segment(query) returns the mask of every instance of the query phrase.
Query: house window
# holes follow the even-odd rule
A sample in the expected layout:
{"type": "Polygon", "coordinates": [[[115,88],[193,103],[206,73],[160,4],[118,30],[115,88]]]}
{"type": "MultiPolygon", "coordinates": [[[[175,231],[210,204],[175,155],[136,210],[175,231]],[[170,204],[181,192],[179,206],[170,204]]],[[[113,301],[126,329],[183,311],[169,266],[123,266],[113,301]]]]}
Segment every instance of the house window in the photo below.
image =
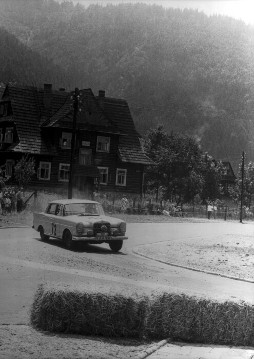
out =
{"type": "Polygon", "coordinates": [[[71,143],[72,137],[72,133],[68,132],[64,132],[63,131],[62,136],[60,140],[60,145],[62,149],[71,149],[71,143]]]}
{"type": "Polygon", "coordinates": [[[126,186],[127,169],[117,169],[116,172],[116,185],[122,186],[126,186]]]}
{"type": "Polygon", "coordinates": [[[97,137],[97,146],[96,148],[97,152],[109,152],[110,146],[110,137],[98,136],[97,137]]]}
{"type": "Polygon", "coordinates": [[[59,181],[68,182],[69,178],[70,166],[70,164],[68,164],[60,163],[59,166],[59,181]]]}
{"type": "Polygon", "coordinates": [[[98,169],[100,173],[100,184],[102,184],[107,185],[108,181],[108,168],[106,167],[98,167],[98,169]]]}
{"type": "Polygon", "coordinates": [[[38,171],[38,178],[41,180],[50,180],[51,168],[51,163],[49,162],[40,162],[39,168],[38,171]]]}
{"type": "Polygon", "coordinates": [[[0,106],[0,117],[7,116],[12,114],[10,103],[11,102],[3,102],[5,103],[1,103],[0,106]]]}
{"type": "Polygon", "coordinates": [[[13,143],[13,128],[11,127],[7,127],[5,132],[5,136],[4,141],[6,143],[13,143]]]}
{"type": "Polygon", "coordinates": [[[81,165],[85,165],[87,166],[92,164],[92,150],[90,149],[84,148],[80,148],[79,153],[79,164],[81,165]]]}
{"type": "Polygon", "coordinates": [[[12,177],[13,173],[13,167],[15,162],[13,161],[15,160],[6,160],[5,171],[5,176],[8,177],[12,177]]]}
{"type": "Polygon", "coordinates": [[[0,128],[0,143],[3,142],[3,130],[4,129],[0,128]]]}

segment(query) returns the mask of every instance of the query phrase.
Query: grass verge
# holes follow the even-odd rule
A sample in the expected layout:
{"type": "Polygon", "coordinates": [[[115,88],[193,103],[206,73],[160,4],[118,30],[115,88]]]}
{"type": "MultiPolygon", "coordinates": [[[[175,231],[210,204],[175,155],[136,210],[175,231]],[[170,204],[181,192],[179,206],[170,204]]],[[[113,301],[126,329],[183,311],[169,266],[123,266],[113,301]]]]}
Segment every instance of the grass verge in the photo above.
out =
{"type": "Polygon", "coordinates": [[[233,302],[217,302],[199,298],[169,293],[163,293],[149,296],[145,295],[132,295],[125,293],[119,293],[95,292],[62,285],[54,286],[45,284],[38,287],[31,310],[31,322],[34,327],[45,331],[71,333],[87,335],[99,335],[107,337],[121,337],[155,339],[171,338],[177,340],[207,344],[218,344],[254,346],[254,310],[253,306],[244,302],[239,303],[233,302]]]}

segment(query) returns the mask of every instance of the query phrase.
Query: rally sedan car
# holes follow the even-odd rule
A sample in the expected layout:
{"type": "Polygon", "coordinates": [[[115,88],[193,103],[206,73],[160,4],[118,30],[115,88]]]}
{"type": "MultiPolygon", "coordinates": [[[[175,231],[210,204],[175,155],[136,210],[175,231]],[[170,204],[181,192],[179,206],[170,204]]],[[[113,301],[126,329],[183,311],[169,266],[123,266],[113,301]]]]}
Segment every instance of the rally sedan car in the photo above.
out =
{"type": "Polygon", "coordinates": [[[34,213],[33,222],[33,228],[39,232],[42,240],[45,241],[52,237],[61,239],[64,243],[67,249],[71,249],[76,241],[81,241],[94,244],[108,243],[110,248],[115,252],[119,251],[122,247],[123,241],[129,238],[125,236],[126,230],[126,222],[116,218],[106,216],[100,203],[88,200],[69,199],[67,200],[58,200],[50,202],[47,207],[45,212],[38,213],[34,213]]]}

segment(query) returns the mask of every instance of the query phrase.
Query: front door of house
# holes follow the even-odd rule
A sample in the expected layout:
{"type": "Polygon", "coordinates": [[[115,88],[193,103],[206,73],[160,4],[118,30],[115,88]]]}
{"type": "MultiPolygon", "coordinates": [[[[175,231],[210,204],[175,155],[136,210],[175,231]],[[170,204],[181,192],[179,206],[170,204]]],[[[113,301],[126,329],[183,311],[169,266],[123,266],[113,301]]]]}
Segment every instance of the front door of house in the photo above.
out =
{"type": "Polygon", "coordinates": [[[75,186],[79,195],[83,198],[90,199],[92,198],[94,190],[94,179],[93,177],[81,176],[76,176],[75,179],[75,186]]]}

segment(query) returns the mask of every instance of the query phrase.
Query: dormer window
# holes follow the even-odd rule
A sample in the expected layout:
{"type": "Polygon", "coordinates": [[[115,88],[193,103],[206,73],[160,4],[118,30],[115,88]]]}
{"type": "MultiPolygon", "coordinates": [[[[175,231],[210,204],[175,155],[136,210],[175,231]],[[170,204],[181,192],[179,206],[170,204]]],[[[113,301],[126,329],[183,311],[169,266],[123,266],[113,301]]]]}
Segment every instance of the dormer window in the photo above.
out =
{"type": "Polygon", "coordinates": [[[71,149],[72,133],[68,132],[64,132],[63,131],[62,136],[60,140],[60,145],[62,149],[71,149]]]}
{"type": "Polygon", "coordinates": [[[5,143],[13,143],[13,127],[7,127],[5,131],[5,135],[4,140],[5,143]]]}
{"type": "Polygon", "coordinates": [[[3,102],[1,103],[0,104],[0,117],[2,117],[7,116],[12,114],[10,102],[3,102]]]}
{"type": "Polygon", "coordinates": [[[109,152],[110,146],[110,137],[100,136],[98,136],[97,139],[97,146],[96,148],[97,152],[109,152]]]}

